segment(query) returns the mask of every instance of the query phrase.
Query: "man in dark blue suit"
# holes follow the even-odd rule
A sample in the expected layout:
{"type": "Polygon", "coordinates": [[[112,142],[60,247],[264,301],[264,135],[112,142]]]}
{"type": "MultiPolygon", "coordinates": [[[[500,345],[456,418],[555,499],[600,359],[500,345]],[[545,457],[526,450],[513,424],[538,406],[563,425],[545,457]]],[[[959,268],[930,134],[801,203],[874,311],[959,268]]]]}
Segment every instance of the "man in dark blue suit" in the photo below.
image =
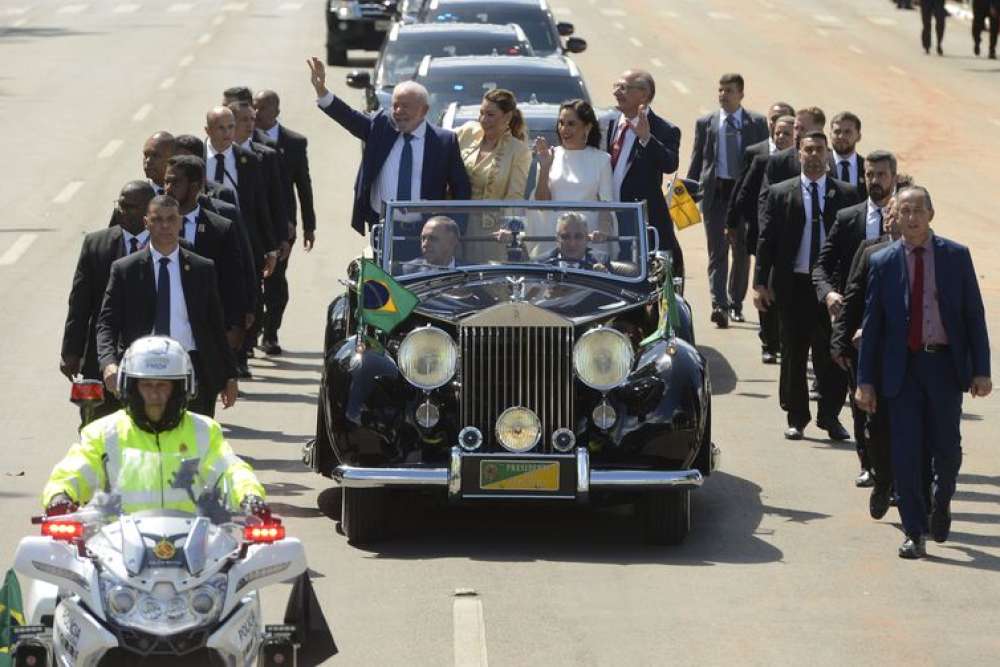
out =
{"type": "Polygon", "coordinates": [[[962,459],[960,428],[963,392],[969,391],[972,397],[987,396],[991,391],[989,343],[983,303],[969,248],[932,234],[929,226],[935,212],[927,189],[915,185],[898,193],[896,200],[902,239],[871,256],[860,354],[856,400],[860,408],[873,413],[877,406],[876,392],[888,403],[894,476],[905,540],[899,549],[899,557],[913,559],[926,555],[924,535],[929,531],[936,543],[947,540],[951,521],[950,505],[962,459]],[[928,521],[922,477],[927,456],[933,469],[932,513],[928,521]]]}
{"type": "Polygon", "coordinates": [[[351,225],[359,234],[364,234],[367,226],[378,224],[384,203],[391,201],[430,200],[454,199],[466,200],[471,198],[471,187],[460,153],[457,138],[453,132],[432,125],[425,120],[429,108],[426,89],[414,82],[404,82],[394,88],[391,111],[380,110],[370,116],[355,110],[331,93],[325,86],[325,67],[318,58],[310,58],[311,82],[316,92],[320,108],[353,135],[364,142],[363,154],[354,189],[355,194],[351,225]]]}
{"type": "Polygon", "coordinates": [[[681,129],[657,115],[648,107],[655,95],[655,82],[651,74],[642,70],[626,70],[613,85],[616,107],[621,113],[608,124],[606,148],[611,155],[615,189],[621,202],[646,201],[650,225],[658,230],[661,247],[671,251],[674,259],[674,276],[683,276],[683,255],[675,233],[662,187],[663,175],[673,173],[678,169],[681,129]]]}

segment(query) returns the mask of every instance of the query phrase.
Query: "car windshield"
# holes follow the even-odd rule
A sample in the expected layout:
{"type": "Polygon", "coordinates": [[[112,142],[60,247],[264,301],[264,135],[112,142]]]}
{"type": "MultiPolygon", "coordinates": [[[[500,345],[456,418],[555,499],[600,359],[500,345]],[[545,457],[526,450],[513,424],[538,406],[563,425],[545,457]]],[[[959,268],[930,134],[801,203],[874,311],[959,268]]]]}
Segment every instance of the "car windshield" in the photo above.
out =
{"type": "Polygon", "coordinates": [[[431,276],[445,272],[494,269],[510,266],[584,273],[637,282],[645,276],[646,230],[644,205],[639,203],[553,202],[460,202],[390,203],[380,245],[383,267],[396,277],[431,276]]]}
{"type": "Polygon", "coordinates": [[[381,86],[393,86],[414,76],[424,56],[445,57],[479,55],[533,55],[527,45],[523,45],[512,35],[498,35],[494,34],[461,36],[428,34],[408,35],[403,33],[396,40],[387,42],[381,59],[378,79],[381,86]]]}
{"type": "Polygon", "coordinates": [[[511,90],[519,101],[541,103],[560,104],[565,101],[578,98],[589,99],[581,79],[569,75],[561,76],[543,76],[515,73],[501,73],[485,71],[481,73],[456,73],[447,69],[435,71],[432,64],[431,70],[426,77],[417,78],[428,89],[430,100],[429,118],[438,123],[449,103],[456,102],[461,105],[479,104],[484,94],[495,87],[511,90]]]}
{"type": "Polygon", "coordinates": [[[485,4],[476,4],[462,5],[452,4],[430,10],[426,22],[452,22],[501,24],[516,23],[523,29],[535,52],[541,55],[549,55],[559,51],[560,47],[549,15],[538,7],[496,6],[485,4]]]}

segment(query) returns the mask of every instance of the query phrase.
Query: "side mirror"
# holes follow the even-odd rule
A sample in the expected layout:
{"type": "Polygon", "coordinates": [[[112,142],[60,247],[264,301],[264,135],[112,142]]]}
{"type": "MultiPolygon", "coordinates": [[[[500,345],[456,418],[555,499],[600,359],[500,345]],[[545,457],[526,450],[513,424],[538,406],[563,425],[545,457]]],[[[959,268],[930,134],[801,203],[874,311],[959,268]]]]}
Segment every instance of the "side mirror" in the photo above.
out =
{"type": "Polygon", "coordinates": [[[570,37],[566,42],[564,51],[568,53],[581,53],[587,49],[587,41],[578,37],[570,37]]]}
{"type": "Polygon", "coordinates": [[[651,255],[656,253],[660,247],[660,238],[658,230],[652,226],[647,226],[646,229],[649,251],[651,255]]]}
{"type": "Polygon", "coordinates": [[[573,23],[563,22],[559,22],[556,27],[559,35],[565,37],[569,36],[573,34],[575,29],[573,23]]]}
{"type": "Polygon", "coordinates": [[[371,86],[371,73],[366,70],[353,70],[346,75],[346,82],[349,87],[357,89],[363,89],[371,86]]]}

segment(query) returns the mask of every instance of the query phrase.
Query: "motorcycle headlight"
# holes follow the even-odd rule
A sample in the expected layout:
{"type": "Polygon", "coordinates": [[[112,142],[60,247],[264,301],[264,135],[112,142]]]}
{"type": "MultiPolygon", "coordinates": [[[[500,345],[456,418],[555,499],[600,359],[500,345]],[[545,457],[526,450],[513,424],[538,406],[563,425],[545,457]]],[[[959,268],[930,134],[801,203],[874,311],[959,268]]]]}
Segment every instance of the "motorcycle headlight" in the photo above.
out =
{"type": "Polygon", "coordinates": [[[149,593],[134,588],[108,575],[102,575],[101,582],[108,613],[111,619],[119,625],[140,629],[151,633],[171,634],[191,629],[212,622],[221,613],[224,594],[227,584],[227,576],[220,573],[194,589],[179,592],[168,582],[158,582],[149,593]]]}
{"type": "Polygon", "coordinates": [[[410,383],[419,388],[429,390],[437,388],[447,383],[454,375],[457,367],[458,351],[455,342],[447,333],[435,327],[428,326],[416,329],[408,334],[401,343],[397,355],[397,362],[401,372],[410,383]]]}
{"type": "Polygon", "coordinates": [[[632,369],[634,361],[634,353],[631,342],[623,333],[608,327],[598,327],[583,334],[575,345],[573,355],[574,368],[577,375],[584,384],[598,391],[607,391],[616,387],[623,383],[632,369]]]}
{"type": "Polygon", "coordinates": [[[129,614],[135,606],[137,598],[137,592],[133,589],[129,587],[121,585],[117,585],[110,590],[107,596],[108,607],[112,614],[116,616],[124,616],[129,614]]]}

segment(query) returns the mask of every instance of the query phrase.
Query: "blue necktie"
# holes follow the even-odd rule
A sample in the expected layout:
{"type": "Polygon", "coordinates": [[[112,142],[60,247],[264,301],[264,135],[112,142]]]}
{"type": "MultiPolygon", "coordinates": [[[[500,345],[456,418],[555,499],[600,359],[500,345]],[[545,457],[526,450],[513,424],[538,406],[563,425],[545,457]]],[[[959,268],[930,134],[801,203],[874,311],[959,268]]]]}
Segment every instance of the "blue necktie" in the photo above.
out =
{"type": "Polygon", "coordinates": [[[411,184],[413,169],[413,151],[411,142],[414,135],[407,133],[403,135],[404,143],[399,167],[397,189],[397,201],[409,201],[412,197],[412,188],[411,184]]]}
{"type": "Polygon", "coordinates": [[[740,129],[736,126],[733,114],[726,117],[725,126],[726,166],[729,179],[736,179],[739,172],[741,160],[740,149],[740,129]]]}
{"type": "Polygon", "coordinates": [[[156,314],[154,328],[154,335],[170,336],[170,277],[168,267],[170,259],[165,256],[159,260],[160,267],[159,267],[157,291],[156,296],[156,314]]]}

